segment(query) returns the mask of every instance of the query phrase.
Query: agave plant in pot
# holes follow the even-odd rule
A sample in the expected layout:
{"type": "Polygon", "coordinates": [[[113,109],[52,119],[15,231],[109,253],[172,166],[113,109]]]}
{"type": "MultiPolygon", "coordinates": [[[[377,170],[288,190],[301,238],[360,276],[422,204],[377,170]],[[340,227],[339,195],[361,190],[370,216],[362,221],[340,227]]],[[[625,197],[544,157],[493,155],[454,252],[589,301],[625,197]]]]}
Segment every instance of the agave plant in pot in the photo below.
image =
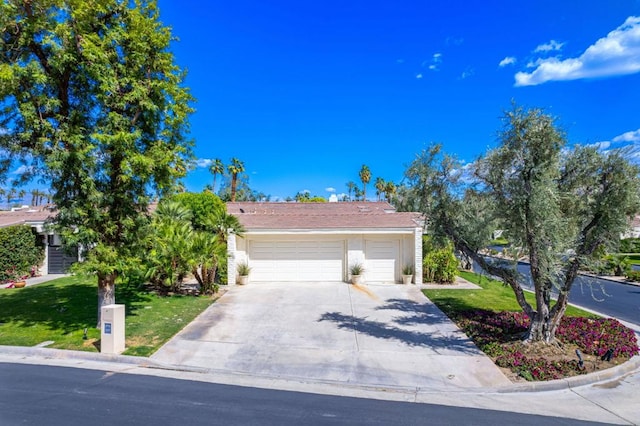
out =
{"type": "Polygon", "coordinates": [[[364,280],[363,277],[364,272],[364,268],[362,264],[360,263],[355,263],[350,266],[350,268],[351,280],[352,284],[362,284],[364,280]]]}
{"type": "Polygon", "coordinates": [[[249,274],[251,270],[247,262],[240,262],[237,266],[237,270],[238,276],[237,283],[241,285],[245,285],[248,284],[249,280],[249,274]]]}
{"type": "Polygon", "coordinates": [[[403,284],[410,284],[412,280],[413,276],[413,266],[409,264],[407,264],[403,266],[402,271],[402,278],[403,284]]]}

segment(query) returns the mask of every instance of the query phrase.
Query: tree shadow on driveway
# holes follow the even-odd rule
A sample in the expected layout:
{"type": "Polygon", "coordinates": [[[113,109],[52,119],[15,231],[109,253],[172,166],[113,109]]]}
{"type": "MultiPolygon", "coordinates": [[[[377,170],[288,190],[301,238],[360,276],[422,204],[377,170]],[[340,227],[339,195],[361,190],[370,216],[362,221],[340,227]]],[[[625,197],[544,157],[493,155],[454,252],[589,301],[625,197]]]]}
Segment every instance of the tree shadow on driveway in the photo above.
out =
{"type": "Polygon", "coordinates": [[[460,352],[464,354],[479,354],[479,350],[475,346],[462,332],[454,328],[444,327],[451,322],[437,309],[433,309],[428,305],[400,299],[390,299],[383,305],[375,310],[395,310],[413,315],[408,315],[395,317],[389,322],[370,320],[365,317],[359,317],[338,312],[329,312],[322,314],[318,322],[332,322],[336,324],[338,329],[358,332],[379,339],[391,341],[396,341],[411,347],[422,347],[431,349],[437,352],[440,348],[460,352]],[[414,326],[414,329],[401,328],[409,325],[414,326]],[[415,326],[426,329],[424,331],[416,330],[415,326]]]}
{"type": "Polygon", "coordinates": [[[406,313],[410,313],[414,315],[395,317],[392,321],[400,325],[422,325],[451,324],[450,319],[438,308],[433,304],[426,304],[413,301],[406,299],[388,299],[385,304],[376,308],[376,310],[394,310],[406,313]]]}

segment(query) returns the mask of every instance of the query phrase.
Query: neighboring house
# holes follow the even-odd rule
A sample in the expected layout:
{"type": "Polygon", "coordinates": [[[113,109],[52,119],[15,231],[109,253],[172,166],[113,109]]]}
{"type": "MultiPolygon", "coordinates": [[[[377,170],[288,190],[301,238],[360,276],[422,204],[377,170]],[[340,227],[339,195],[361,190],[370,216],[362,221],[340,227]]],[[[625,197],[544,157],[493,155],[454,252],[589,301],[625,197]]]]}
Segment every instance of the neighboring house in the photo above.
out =
{"type": "Polygon", "coordinates": [[[640,215],[636,215],[633,219],[629,221],[629,228],[626,232],[621,235],[621,239],[634,238],[640,238],[640,215]]]}
{"type": "Polygon", "coordinates": [[[67,272],[70,265],[78,261],[77,250],[71,253],[63,248],[59,235],[55,234],[45,228],[45,223],[49,218],[53,217],[54,213],[49,206],[44,206],[34,207],[24,206],[21,208],[15,208],[10,211],[0,211],[0,227],[5,227],[13,225],[28,225],[35,229],[35,230],[41,238],[45,248],[45,257],[43,263],[39,268],[39,273],[43,275],[50,274],[63,274],[67,272]]]}
{"type": "Polygon", "coordinates": [[[419,213],[397,212],[393,206],[385,202],[276,203],[235,202],[227,204],[228,213],[235,215],[246,230],[241,238],[230,234],[228,246],[229,257],[228,268],[229,284],[236,284],[236,264],[247,261],[251,269],[251,282],[349,281],[349,266],[360,262],[364,267],[365,281],[388,283],[401,282],[402,267],[407,264],[413,266],[415,283],[422,283],[422,248],[423,222],[419,213]]]}

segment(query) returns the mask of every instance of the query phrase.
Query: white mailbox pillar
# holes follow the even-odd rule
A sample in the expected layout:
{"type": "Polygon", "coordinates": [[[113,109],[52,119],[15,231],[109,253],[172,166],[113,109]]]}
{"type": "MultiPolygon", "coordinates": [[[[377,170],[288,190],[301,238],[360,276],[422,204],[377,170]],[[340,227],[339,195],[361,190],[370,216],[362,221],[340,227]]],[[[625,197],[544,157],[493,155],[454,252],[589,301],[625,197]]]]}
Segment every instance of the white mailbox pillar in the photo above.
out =
{"type": "Polygon", "coordinates": [[[101,308],[101,321],[102,325],[101,330],[101,353],[118,354],[124,351],[125,347],[125,305],[113,304],[111,305],[106,305],[101,308]]]}

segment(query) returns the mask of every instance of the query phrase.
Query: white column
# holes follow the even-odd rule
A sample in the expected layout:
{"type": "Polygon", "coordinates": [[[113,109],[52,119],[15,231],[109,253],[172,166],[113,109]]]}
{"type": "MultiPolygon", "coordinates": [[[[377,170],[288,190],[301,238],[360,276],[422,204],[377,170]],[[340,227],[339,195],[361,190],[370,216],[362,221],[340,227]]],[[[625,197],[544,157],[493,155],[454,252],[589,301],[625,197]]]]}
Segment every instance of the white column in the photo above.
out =
{"type": "Polygon", "coordinates": [[[236,234],[230,231],[227,238],[227,285],[236,285],[236,239],[237,238],[236,234]]]}
{"type": "Polygon", "coordinates": [[[415,264],[414,271],[414,284],[423,284],[423,271],[422,250],[422,246],[423,228],[419,227],[415,229],[414,233],[414,237],[415,245],[414,243],[415,251],[414,260],[415,264]]]}

